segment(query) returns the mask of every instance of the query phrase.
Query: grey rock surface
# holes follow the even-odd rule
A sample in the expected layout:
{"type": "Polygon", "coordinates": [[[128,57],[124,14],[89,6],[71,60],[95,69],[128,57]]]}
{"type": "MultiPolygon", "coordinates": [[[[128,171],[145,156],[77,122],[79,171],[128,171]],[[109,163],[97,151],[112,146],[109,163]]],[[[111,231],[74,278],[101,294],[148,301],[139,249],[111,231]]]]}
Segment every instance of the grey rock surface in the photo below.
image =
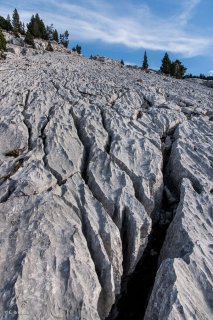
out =
{"type": "Polygon", "coordinates": [[[145,319],[203,319],[211,319],[213,310],[212,250],[212,241],[213,241],[211,220],[213,211],[212,204],[212,197],[208,195],[198,195],[192,186],[189,180],[184,178],[182,184],[180,202],[175,216],[168,230],[164,245],[162,249],[159,264],[160,266],[158,270],[154,286],[146,313],[145,319]]]}
{"type": "MultiPolygon", "coordinates": [[[[0,258],[0,314],[3,320],[24,319],[63,319],[80,320],[105,319],[122,290],[122,280],[133,273],[148,244],[153,224],[171,221],[159,260],[159,267],[144,319],[212,319],[212,265],[212,227],[213,159],[212,155],[213,137],[212,115],[213,109],[213,90],[198,83],[170,78],[153,72],[147,73],[142,70],[124,67],[107,59],[89,59],[72,53],[60,52],[49,53],[44,50],[44,44],[38,42],[36,50],[25,48],[25,54],[8,53],[7,60],[0,65],[0,135],[0,237],[1,245],[0,258]],[[163,207],[166,196],[168,208],[163,207]]],[[[9,43],[20,50],[9,36],[9,43]]]]}

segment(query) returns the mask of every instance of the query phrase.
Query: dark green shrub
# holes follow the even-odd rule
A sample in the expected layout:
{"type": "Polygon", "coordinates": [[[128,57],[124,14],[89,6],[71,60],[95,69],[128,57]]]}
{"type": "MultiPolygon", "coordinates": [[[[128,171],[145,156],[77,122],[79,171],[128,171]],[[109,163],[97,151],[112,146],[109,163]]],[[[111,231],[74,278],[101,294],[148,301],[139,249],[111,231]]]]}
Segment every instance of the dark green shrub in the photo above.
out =
{"type": "Polygon", "coordinates": [[[34,48],[35,48],[34,38],[30,32],[28,31],[27,30],[25,37],[25,42],[30,45],[34,48]]]}

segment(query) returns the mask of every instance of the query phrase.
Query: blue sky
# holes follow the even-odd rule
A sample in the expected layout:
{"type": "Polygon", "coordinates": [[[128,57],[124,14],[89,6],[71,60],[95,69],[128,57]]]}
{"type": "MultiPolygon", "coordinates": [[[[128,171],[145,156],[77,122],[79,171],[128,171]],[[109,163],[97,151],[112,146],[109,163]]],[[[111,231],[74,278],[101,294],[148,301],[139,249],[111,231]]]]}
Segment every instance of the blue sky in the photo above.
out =
{"type": "Polygon", "coordinates": [[[15,6],[20,13],[20,17],[23,22],[28,22],[32,14],[38,12],[45,24],[49,24],[53,23],[60,33],[68,28],[70,35],[70,45],[71,47],[78,43],[83,47],[83,54],[88,56],[91,54],[100,54],[118,59],[122,59],[127,63],[141,65],[145,48],[147,51],[150,67],[156,69],[160,66],[162,57],[166,50],[172,59],[179,58],[188,68],[187,72],[196,74],[213,72],[213,0],[117,0],[63,0],[59,1],[55,0],[42,0],[32,1],[28,0],[10,1],[0,0],[0,15],[6,16],[9,12],[10,16],[15,6]]]}

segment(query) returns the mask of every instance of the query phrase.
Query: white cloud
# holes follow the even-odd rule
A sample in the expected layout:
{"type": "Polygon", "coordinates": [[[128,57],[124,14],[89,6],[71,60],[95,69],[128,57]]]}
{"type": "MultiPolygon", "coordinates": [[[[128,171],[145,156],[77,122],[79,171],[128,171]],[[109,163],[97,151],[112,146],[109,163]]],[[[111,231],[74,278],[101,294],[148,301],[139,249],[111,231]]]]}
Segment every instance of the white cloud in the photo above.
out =
{"type": "Polygon", "coordinates": [[[191,19],[193,12],[193,11],[198,5],[203,0],[182,0],[182,4],[181,13],[179,15],[179,21],[177,21],[183,25],[187,25],[188,21],[191,19]]]}
{"type": "Polygon", "coordinates": [[[208,74],[211,76],[213,76],[213,70],[209,70],[211,71],[208,71],[208,74]]]}
{"type": "MultiPolygon", "coordinates": [[[[105,1],[89,0],[80,1],[71,4],[64,0],[60,2],[53,0],[46,1],[42,0],[37,1],[44,4],[43,10],[36,10],[32,11],[32,7],[28,10],[24,11],[20,11],[21,17],[28,22],[32,13],[38,11],[47,24],[54,23],[54,26],[61,31],[68,29],[72,38],[84,41],[93,41],[100,40],[106,43],[113,44],[121,44],[133,48],[144,48],[152,50],[157,50],[170,51],[175,53],[179,53],[186,57],[194,56],[208,52],[213,45],[213,39],[207,36],[199,36],[186,30],[187,23],[191,19],[192,13],[201,0],[179,0],[181,10],[172,16],[166,19],[154,14],[150,8],[146,5],[141,5],[137,8],[127,1],[124,3],[117,0],[113,6],[105,1]]],[[[29,8],[26,3],[24,8],[29,8]]]]}

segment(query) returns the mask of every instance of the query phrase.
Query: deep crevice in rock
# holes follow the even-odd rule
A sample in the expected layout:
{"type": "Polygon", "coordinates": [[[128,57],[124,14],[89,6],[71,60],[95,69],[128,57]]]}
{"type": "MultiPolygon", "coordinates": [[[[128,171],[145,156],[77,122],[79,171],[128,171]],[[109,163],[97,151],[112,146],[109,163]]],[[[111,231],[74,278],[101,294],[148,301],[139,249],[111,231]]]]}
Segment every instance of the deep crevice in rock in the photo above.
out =
{"type": "Polygon", "coordinates": [[[6,193],[0,200],[0,204],[1,203],[7,202],[10,197],[14,191],[16,187],[15,183],[13,182],[12,184],[11,182],[6,193]]]}
{"type": "Polygon", "coordinates": [[[158,262],[161,249],[163,245],[167,230],[172,220],[179,201],[179,198],[171,192],[171,182],[167,173],[167,169],[173,141],[173,136],[174,130],[168,134],[172,142],[169,148],[163,148],[163,166],[162,170],[163,174],[164,190],[161,201],[161,206],[157,209],[160,213],[159,220],[153,223],[152,230],[148,238],[147,246],[133,273],[129,276],[123,278],[122,281],[121,293],[113,307],[107,320],[134,320],[143,319],[147,307],[154,283],[156,274],[158,269],[158,262]]]}
{"type": "Polygon", "coordinates": [[[86,145],[83,140],[84,140],[81,133],[80,126],[78,122],[78,120],[74,113],[73,108],[74,107],[71,107],[69,112],[71,115],[73,119],[74,123],[77,133],[78,137],[82,144],[84,148],[83,161],[82,159],[81,170],[81,175],[83,179],[84,180],[86,185],[88,185],[88,175],[87,171],[89,163],[90,147],[86,146],[86,145]]]}
{"type": "Polygon", "coordinates": [[[16,188],[16,181],[14,181],[10,178],[19,170],[19,168],[23,166],[24,159],[22,158],[21,158],[17,160],[14,165],[13,168],[12,172],[9,173],[9,174],[0,177],[0,181],[3,180],[3,184],[5,180],[11,180],[9,185],[8,188],[7,192],[0,198],[0,203],[6,202],[10,197],[12,193],[13,193],[16,188]]]}
{"type": "Polygon", "coordinates": [[[143,95],[144,102],[142,106],[142,109],[150,109],[148,108],[152,107],[152,103],[143,95]]]}
{"type": "Polygon", "coordinates": [[[43,162],[46,169],[50,171],[55,178],[56,178],[58,186],[59,184],[60,186],[63,182],[62,176],[49,165],[47,155],[48,157],[47,144],[46,139],[47,137],[45,133],[45,130],[51,118],[51,114],[53,111],[54,106],[52,108],[50,108],[47,118],[45,122],[45,123],[41,129],[41,134],[40,136],[42,140],[43,146],[44,155],[43,158],[43,162]]]}
{"type": "MultiPolygon", "coordinates": [[[[62,187],[62,199],[66,205],[70,207],[77,215],[81,221],[81,229],[87,244],[88,249],[92,260],[94,264],[95,270],[101,287],[101,291],[99,296],[98,305],[98,312],[102,320],[103,318],[102,313],[105,311],[103,306],[109,297],[109,292],[107,292],[107,284],[105,281],[104,273],[108,271],[103,268],[103,257],[100,251],[96,251],[96,244],[93,242],[96,237],[95,232],[92,227],[89,221],[88,214],[85,208],[85,196],[84,192],[81,201],[77,197],[76,200],[78,207],[76,207],[64,196],[66,192],[66,188],[62,187]]],[[[105,248],[104,240],[103,242],[104,248],[105,248]]],[[[107,255],[108,253],[106,249],[107,255]]]]}
{"type": "Polygon", "coordinates": [[[28,131],[28,151],[31,151],[32,149],[31,136],[32,138],[32,126],[30,122],[27,118],[27,114],[28,102],[30,94],[30,90],[28,90],[26,95],[25,100],[23,107],[22,116],[23,114],[23,121],[28,131]]]}
{"type": "Polygon", "coordinates": [[[105,146],[105,151],[109,154],[110,154],[112,139],[112,138],[107,128],[105,114],[104,115],[104,110],[102,109],[100,109],[100,112],[102,120],[102,125],[105,131],[107,132],[108,136],[108,140],[105,146]]]}
{"type": "Polygon", "coordinates": [[[112,136],[109,129],[108,131],[108,129],[106,124],[106,120],[105,116],[104,111],[103,109],[100,109],[100,111],[102,119],[102,123],[103,127],[107,133],[108,135],[108,141],[105,147],[105,151],[109,154],[110,158],[118,165],[118,167],[128,175],[132,182],[135,193],[135,195],[136,199],[144,205],[142,197],[141,198],[140,194],[138,190],[141,188],[139,187],[141,183],[140,178],[130,171],[126,165],[112,153],[111,152],[112,136]]]}

